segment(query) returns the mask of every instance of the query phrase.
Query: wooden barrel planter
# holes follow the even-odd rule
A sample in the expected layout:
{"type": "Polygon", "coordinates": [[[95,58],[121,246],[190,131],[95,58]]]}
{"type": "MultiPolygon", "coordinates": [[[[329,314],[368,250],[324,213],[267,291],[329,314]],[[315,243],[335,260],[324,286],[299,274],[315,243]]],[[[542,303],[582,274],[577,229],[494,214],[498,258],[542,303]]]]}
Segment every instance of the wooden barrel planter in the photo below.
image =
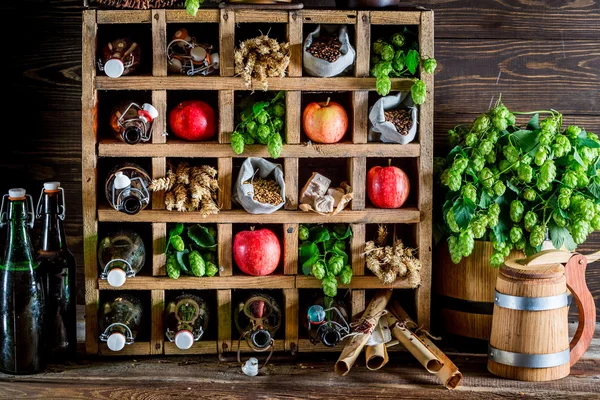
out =
{"type": "MultiPolygon", "coordinates": [[[[454,264],[451,259],[446,242],[440,244],[437,248],[434,267],[434,290],[438,299],[441,328],[451,334],[476,339],[489,340],[491,332],[492,318],[494,303],[494,291],[499,269],[491,266],[489,260],[493,250],[492,242],[482,241],[475,241],[473,253],[458,264],[454,264]]],[[[519,251],[512,251],[510,258],[523,257],[523,253],[519,251]]]]}

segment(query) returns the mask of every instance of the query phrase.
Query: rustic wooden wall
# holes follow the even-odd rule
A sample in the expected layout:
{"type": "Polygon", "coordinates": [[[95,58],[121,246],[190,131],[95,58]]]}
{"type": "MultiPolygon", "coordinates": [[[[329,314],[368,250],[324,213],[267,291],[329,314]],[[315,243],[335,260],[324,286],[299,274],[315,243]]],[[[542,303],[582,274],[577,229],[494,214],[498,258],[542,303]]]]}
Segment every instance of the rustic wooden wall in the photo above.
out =
{"type": "MultiPolygon", "coordinates": [[[[470,121],[501,95],[505,103],[511,110],[530,110],[554,108],[564,113],[567,122],[585,126],[588,130],[600,133],[600,0],[421,0],[420,5],[435,9],[436,31],[436,57],[438,61],[435,90],[435,116],[436,148],[442,148],[447,130],[454,125],[470,121]]],[[[3,144],[0,148],[0,192],[5,193],[9,187],[22,186],[37,197],[43,181],[60,180],[68,194],[67,231],[70,246],[81,266],[82,257],[80,101],[81,15],[83,0],[15,0],[1,2],[0,9],[4,18],[2,26],[4,45],[1,80],[3,99],[3,144]]],[[[597,299],[600,295],[600,265],[590,267],[587,280],[597,299]]],[[[600,249],[600,235],[595,235],[581,249],[586,252],[600,249]]],[[[305,6],[334,6],[334,0],[309,0],[305,6]]],[[[79,298],[83,299],[83,270],[79,282],[79,298]]]]}

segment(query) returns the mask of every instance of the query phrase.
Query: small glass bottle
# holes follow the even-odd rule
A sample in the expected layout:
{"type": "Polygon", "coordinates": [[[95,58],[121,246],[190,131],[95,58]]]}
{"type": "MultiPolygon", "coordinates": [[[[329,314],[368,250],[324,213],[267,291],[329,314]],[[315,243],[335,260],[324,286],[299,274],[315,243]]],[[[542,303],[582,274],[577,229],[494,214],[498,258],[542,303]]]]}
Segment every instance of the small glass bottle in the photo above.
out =
{"type": "Polygon", "coordinates": [[[150,140],[152,134],[153,120],[159,116],[157,109],[149,103],[145,103],[140,106],[136,103],[132,101],[125,101],[116,106],[111,112],[110,121],[110,125],[114,135],[118,139],[128,144],[136,144],[140,142],[146,142],[150,140]]]}
{"type": "Polygon", "coordinates": [[[319,342],[328,347],[335,347],[344,337],[350,333],[350,328],[348,323],[349,315],[345,303],[340,299],[328,297],[320,297],[314,303],[306,312],[307,317],[304,324],[308,331],[311,343],[316,344],[319,342]]]}
{"type": "Polygon", "coordinates": [[[139,65],[141,60],[141,49],[137,43],[128,38],[119,38],[109,42],[103,47],[101,59],[98,64],[100,71],[104,71],[106,75],[112,78],[117,78],[134,72],[139,65]]]}
{"type": "Polygon", "coordinates": [[[207,303],[201,298],[191,294],[182,294],[172,301],[168,303],[165,309],[165,321],[166,331],[165,335],[170,342],[174,342],[179,349],[186,350],[192,347],[193,343],[199,341],[206,331],[209,320],[209,313],[207,303]]]}
{"type": "Polygon", "coordinates": [[[28,374],[40,372],[45,369],[45,324],[46,304],[43,281],[44,273],[39,267],[40,263],[36,259],[29,233],[34,223],[34,211],[32,197],[23,189],[10,189],[8,195],[3,196],[0,208],[0,227],[7,226],[6,243],[0,265],[0,371],[10,374],[28,374]],[[8,211],[4,211],[6,203],[8,211]]]}
{"type": "Polygon", "coordinates": [[[116,287],[120,287],[125,283],[127,278],[132,278],[136,276],[144,266],[146,259],[146,252],[144,242],[138,234],[130,230],[121,230],[105,237],[99,242],[98,251],[98,261],[100,269],[100,279],[106,279],[111,286],[116,287]]]}
{"type": "Polygon", "coordinates": [[[264,351],[271,347],[273,343],[273,337],[281,325],[282,319],[282,312],[278,304],[272,296],[262,292],[258,292],[250,295],[243,301],[239,303],[234,315],[234,319],[235,325],[240,335],[240,340],[245,339],[250,347],[255,351],[264,351]]]}
{"type": "Polygon", "coordinates": [[[150,195],[148,189],[151,180],[149,175],[143,168],[136,164],[132,163],[123,163],[116,166],[109,172],[105,185],[105,194],[109,203],[114,209],[131,215],[136,214],[147,206],[150,201],[150,195]]]}
{"type": "Polygon", "coordinates": [[[140,328],[143,316],[143,309],[141,300],[134,296],[127,294],[122,294],[103,304],[100,308],[99,322],[101,331],[100,340],[106,343],[109,349],[113,351],[120,351],[127,345],[133,344],[140,328]]]}
{"type": "Polygon", "coordinates": [[[43,225],[38,256],[42,270],[46,275],[46,283],[47,319],[48,323],[47,348],[49,356],[54,360],[61,359],[73,359],[76,355],[77,346],[76,331],[76,263],[75,258],[68,248],[63,223],[65,215],[65,196],[59,182],[46,182],[36,208],[36,217],[43,220],[43,225]]]}

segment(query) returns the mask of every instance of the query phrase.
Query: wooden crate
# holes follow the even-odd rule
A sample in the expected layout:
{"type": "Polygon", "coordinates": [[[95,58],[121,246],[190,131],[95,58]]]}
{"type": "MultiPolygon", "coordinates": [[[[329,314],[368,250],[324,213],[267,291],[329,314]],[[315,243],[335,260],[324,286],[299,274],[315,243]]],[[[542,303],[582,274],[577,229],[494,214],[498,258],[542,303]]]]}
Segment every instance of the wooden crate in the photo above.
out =
{"type": "MultiPolygon", "coordinates": [[[[399,11],[356,11],[326,10],[274,11],[220,9],[201,9],[195,18],[180,10],[108,11],[87,10],[83,15],[82,104],[82,168],[86,305],[86,349],[89,354],[111,354],[98,339],[98,308],[101,292],[113,289],[99,278],[96,258],[99,222],[142,222],[151,224],[152,242],[152,276],[139,276],[126,282],[122,290],[149,292],[151,328],[149,341],[136,343],[115,354],[150,355],[182,353],[165,340],[162,320],[166,290],[215,290],[217,315],[211,320],[218,325],[217,340],[197,342],[186,354],[200,354],[232,351],[237,338],[232,332],[232,289],[276,289],[281,291],[285,313],[285,339],[277,342],[276,350],[297,351],[327,351],[323,346],[312,346],[299,332],[299,294],[301,290],[321,287],[314,277],[297,276],[297,228],[299,223],[351,223],[353,228],[352,253],[353,278],[350,285],[340,287],[351,290],[351,311],[354,316],[364,310],[367,290],[382,287],[376,277],[365,273],[364,258],[361,254],[366,239],[367,223],[412,224],[411,229],[421,263],[421,286],[414,291],[418,324],[429,327],[431,263],[433,117],[433,76],[422,74],[427,87],[427,102],[420,107],[418,140],[408,145],[367,143],[369,92],[375,90],[375,79],[369,76],[371,30],[382,25],[418,25],[421,56],[433,57],[433,11],[418,9],[399,11]],[[291,60],[288,77],[269,80],[269,90],[286,90],[286,138],[281,155],[285,171],[287,202],[285,208],[272,214],[256,216],[231,207],[232,168],[235,158],[254,156],[269,157],[265,146],[247,146],[244,154],[237,156],[228,142],[234,126],[234,93],[247,90],[241,79],[234,76],[233,57],[237,24],[256,23],[284,24],[287,40],[291,42],[291,60]],[[204,218],[198,213],[182,213],[165,211],[161,194],[153,194],[152,208],[131,216],[115,211],[104,202],[104,193],[98,193],[97,165],[101,157],[151,158],[152,177],[165,176],[167,158],[202,158],[207,156],[218,159],[217,164],[223,210],[218,214],[204,218]],[[174,281],[165,276],[163,252],[168,222],[218,223],[219,263],[223,268],[218,277],[208,278],[183,277],[174,281]],[[354,188],[355,196],[350,208],[333,217],[324,217],[298,210],[299,160],[308,158],[346,158],[350,183],[354,188]],[[152,104],[161,112],[155,123],[152,143],[132,145],[98,137],[98,125],[108,123],[97,118],[99,92],[130,91],[151,91],[152,104]],[[303,24],[344,24],[352,26],[357,57],[353,77],[318,78],[302,76],[302,60],[303,24]],[[167,24],[192,24],[213,22],[219,31],[220,76],[167,76],[167,24]],[[106,28],[114,29],[117,23],[147,27],[152,45],[152,74],[114,79],[97,75],[97,33],[106,28]],[[284,231],[284,274],[262,277],[241,276],[233,273],[231,243],[234,224],[257,223],[282,224],[284,231]],[[167,139],[159,133],[167,131],[167,94],[174,90],[218,91],[219,139],[216,143],[190,143],[167,139]],[[307,146],[301,143],[301,109],[302,93],[307,92],[331,92],[342,91],[350,93],[351,143],[307,146]],[[415,207],[390,210],[368,207],[365,188],[367,160],[371,158],[393,158],[408,161],[415,166],[416,174],[411,178],[412,191],[416,193],[415,207]]],[[[414,80],[410,78],[393,78],[392,90],[409,90],[414,80]]],[[[407,289],[407,282],[400,280],[389,287],[407,289]]]]}

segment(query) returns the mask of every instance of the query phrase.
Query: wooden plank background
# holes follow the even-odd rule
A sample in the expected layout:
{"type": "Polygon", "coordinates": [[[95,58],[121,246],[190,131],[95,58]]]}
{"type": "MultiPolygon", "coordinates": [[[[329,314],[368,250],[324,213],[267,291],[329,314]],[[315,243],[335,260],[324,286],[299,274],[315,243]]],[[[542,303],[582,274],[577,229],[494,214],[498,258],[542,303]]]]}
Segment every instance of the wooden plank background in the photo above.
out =
{"type": "MultiPolygon", "coordinates": [[[[554,108],[564,113],[567,123],[576,123],[600,134],[600,0],[535,1],[531,0],[422,0],[418,4],[435,10],[435,54],[438,61],[438,70],[435,77],[435,143],[437,152],[443,151],[446,132],[452,126],[470,121],[501,95],[505,103],[511,110],[530,110],[554,108]]],[[[82,266],[81,153],[81,14],[82,0],[20,0],[1,2],[0,8],[5,22],[1,27],[7,47],[3,53],[1,81],[5,107],[2,111],[4,144],[0,147],[0,192],[5,193],[9,187],[23,186],[37,198],[42,182],[50,180],[60,180],[67,193],[67,232],[70,247],[82,266]]],[[[600,265],[589,267],[587,280],[599,305],[600,294],[600,265]]],[[[585,253],[600,249],[600,235],[596,234],[580,250],[585,253]]],[[[335,6],[332,0],[305,2],[306,7],[335,6]]],[[[79,269],[78,300],[83,303],[83,269],[79,269]]]]}

